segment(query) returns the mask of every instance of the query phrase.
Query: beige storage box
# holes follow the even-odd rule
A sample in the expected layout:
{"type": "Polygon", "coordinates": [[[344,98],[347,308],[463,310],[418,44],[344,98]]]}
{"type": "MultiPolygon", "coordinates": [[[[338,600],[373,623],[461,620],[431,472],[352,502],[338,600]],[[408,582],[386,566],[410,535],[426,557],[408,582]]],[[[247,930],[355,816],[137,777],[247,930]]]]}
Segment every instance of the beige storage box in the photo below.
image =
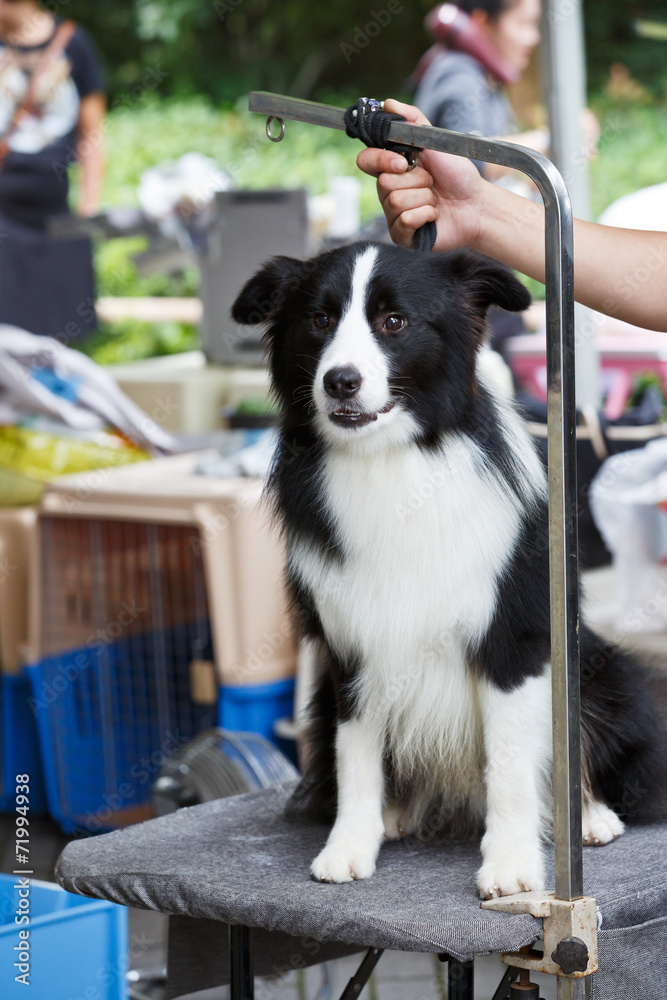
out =
{"type": "Polygon", "coordinates": [[[222,479],[193,474],[198,461],[211,455],[210,451],[60,478],[50,485],[42,500],[39,523],[39,554],[32,602],[31,653],[33,661],[87,645],[150,634],[182,634],[188,623],[209,621],[214,669],[204,652],[190,663],[191,686],[196,700],[211,701],[216,684],[235,685],[262,684],[293,676],[296,659],[283,585],[284,551],[261,498],[263,481],[246,478],[222,479]]]}
{"type": "Polygon", "coordinates": [[[114,377],[125,394],[166,431],[173,433],[207,433],[220,428],[224,425],[223,409],[236,406],[243,400],[249,398],[265,398],[269,395],[267,369],[216,365],[208,364],[202,352],[194,351],[187,353],[143,360],[124,365],[108,366],[107,370],[114,377]]]}
{"type": "Polygon", "coordinates": [[[35,545],[36,533],[37,511],[35,507],[18,507],[14,508],[0,508],[0,671],[4,674],[17,674],[22,666],[28,634],[28,584],[31,553],[35,545]]]}
{"type": "Polygon", "coordinates": [[[203,353],[196,351],[182,354],[142,360],[122,365],[107,366],[107,371],[113,376],[124,393],[166,431],[173,433],[205,433],[221,428],[221,412],[227,397],[228,375],[224,368],[207,365],[203,353]]]}

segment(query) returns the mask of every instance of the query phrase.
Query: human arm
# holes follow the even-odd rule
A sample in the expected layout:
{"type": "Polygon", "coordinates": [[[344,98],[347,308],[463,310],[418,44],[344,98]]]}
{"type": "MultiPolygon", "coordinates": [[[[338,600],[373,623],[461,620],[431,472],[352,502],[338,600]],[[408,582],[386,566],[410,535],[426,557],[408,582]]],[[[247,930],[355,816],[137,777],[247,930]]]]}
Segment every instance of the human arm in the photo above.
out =
{"type": "MultiPolygon", "coordinates": [[[[535,129],[525,132],[499,136],[500,140],[523,146],[547,156],[549,149],[549,142],[548,131],[541,129],[535,129]]],[[[519,178],[528,183],[530,190],[534,189],[533,182],[513,168],[494,163],[484,163],[482,173],[486,180],[495,181],[506,176],[513,176],[519,178]]]]}
{"type": "MultiPolygon", "coordinates": [[[[483,179],[470,160],[425,149],[420,155],[420,166],[409,172],[404,158],[385,150],[367,149],[358,155],[359,168],[378,178],[378,192],[394,242],[409,246],[417,228],[434,219],[438,229],[435,252],[465,245],[495,258],[536,279],[544,281],[544,208],[483,179]]],[[[575,298],[585,305],[638,326],[667,332],[667,233],[614,229],[575,219],[574,236],[575,262],[575,298]]],[[[411,123],[430,124],[417,109],[391,100],[384,103],[386,111],[402,113],[411,123]]]]}
{"type": "Polygon", "coordinates": [[[93,216],[99,208],[104,172],[104,137],[102,125],[106,108],[105,96],[101,93],[93,93],[83,98],[80,104],[77,134],[77,158],[81,166],[82,178],[79,211],[82,216],[93,216]]]}

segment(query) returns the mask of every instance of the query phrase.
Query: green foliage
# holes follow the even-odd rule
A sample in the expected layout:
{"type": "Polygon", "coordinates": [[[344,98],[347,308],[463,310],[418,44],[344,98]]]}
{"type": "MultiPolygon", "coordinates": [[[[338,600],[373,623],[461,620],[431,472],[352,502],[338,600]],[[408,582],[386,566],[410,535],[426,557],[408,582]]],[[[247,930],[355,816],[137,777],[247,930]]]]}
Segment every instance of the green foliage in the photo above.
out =
{"type": "MultiPolygon", "coordinates": [[[[138,179],[144,168],[194,149],[211,156],[232,175],[238,187],[307,186],[312,194],[323,192],[331,176],[357,173],[354,162],[359,147],[341,134],[288,123],[288,140],[276,147],[266,141],[261,120],[244,112],[245,94],[252,89],[264,89],[345,105],[361,93],[410,97],[409,75],[429,42],[422,20],[436,0],[377,0],[341,0],[305,5],[297,0],[114,0],[113,4],[94,4],[87,0],[59,0],[59,15],[73,18],[87,28],[100,52],[108,73],[111,111],[107,125],[109,159],[104,204],[135,204],[138,179]]],[[[667,110],[650,104],[667,93],[667,41],[639,37],[635,27],[638,19],[667,23],[664,0],[588,0],[582,7],[585,18],[589,91],[601,94],[613,63],[622,63],[646,90],[644,102],[629,90],[627,101],[596,100],[602,122],[600,154],[591,169],[594,216],[619,196],[667,178],[667,110]]],[[[131,258],[145,246],[137,240],[108,242],[96,248],[100,295],[194,295],[198,283],[195,268],[181,278],[158,275],[140,278],[131,258]]],[[[106,331],[91,349],[110,360],[169,350],[171,345],[195,342],[193,330],[127,323],[106,331]]],[[[374,182],[362,177],[362,218],[378,213],[374,182]]],[[[534,297],[543,297],[543,286],[527,281],[534,297]]]]}
{"type": "Polygon", "coordinates": [[[626,412],[639,406],[647,392],[651,392],[657,395],[662,401],[663,407],[663,411],[660,417],[660,422],[665,422],[667,419],[667,401],[665,397],[665,388],[660,374],[654,371],[639,372],[633,379],[631,393],[625,407],[626,412]]]}
{"type": "MultiPolygon", "coordinates": [[[[159,101],[153,95],[142,99],[130,115],[125,111],[110,113],[106,130],[109,155],[103,198],[104,206],[137,204],[137,185],[143,171],[161,161],[176,158],[194,149],[211,157],[233,177],[236,186],[243,188],[290,187],[306,186],[313,195],[324,192],[331,177],[348,174],[358,175],[362,182],[362,215],[364,220],[379,212],[374,180],[358,173],[355,162],[360,145],[352,142],[342,133],[289,123],[287,140],[277,146],[266,139],[263,120],[243,110],[220,112],[202,99],[159,101]]],[[[167,275],[139,276],[131,257],[146,248],[143,237],[103,242],[97,248],[99,295],[196,295],[197,276],[194,268],[178,281],[167,275]]]]}
{"type": "Polygon", "coordinates": [[[142,236],[101,242],[96,247],[97,292],[99,296],[125,297],[130,296],[189,296],[196,295],[198,290],[198,276],[195,266],[182,275],[157,274],[146,276],[140,275],[134,262],[134,256],[146,249],[147,241],[142,236]]]}
{"type": "MultiPolygon", "coordinates": [[[[154,95],[146,95],[137,101],[131,111],[124,107],[110,112],[105,129],[109,153],[103,200],[105,205],[135,204],[137,187],[142,171],[159,162],[177,158],[192,149],[211,157],[233,177],[236,186],[250,188],[308,186],[313,194],[325,191],[329,178],[343,174],[358,174],[355,161],[362,144],[352,142],[342,133],[288,122],[286,140],[280,144],[271,144],[266,137],[264,119],[245,110],[246,99],[242,99],[234,110],[220,111],[203,98],[161,101],[154,95]]],[[[374,180],[363,178],[362,210],[366,216],[378,211],[374,180]]]]}
{"type": "Polygon", "coordinates": [[[277,405],[274,400],[261,396],[249,396],[241,400],[235,408],[235,413],[240,416],[261,416],[273,414],[277,412],[277,405]]]}
{"type": "Polygon", "coordinates": [[[618,104],[612,105],[607,101],[599,100],[593,104],[600,117],[601,135],[598,158],[591,163],[591,180],[593,217],[597,218],[608,205],[620,197],[647,186],[663,182],[667,179],[667,108],[663,105],[648,107],[618,104]]]}
{"type": "MultiPolygon", "coordinates": [[[[75,18],[90,31],[106,63],[113,102],[135,98],[138,92],[160,88],[161,93],[180,96],[202,94],[230,104],[251,89],[264,89],[322,99],[328,92],[353,97],[361,93],[409,95],[408,77],[429,43],[422,20],[436,0],[342,0],[304,4],[298,0],[116,0],[111,4],[92,3],[88,0],[59,0],[61,14],[75,18]]],[[[593,94],[605,84],[612,62],[624,63],[638,80],[660,95],[667,81],[667,42],[639,37],[635,27],[638,19],[667,23],[664,0],[588,0],[582,6],[586,28],[589,87],[593,94]]]]}
{"type": "Polygon", "coordinates": [[[152,69],[162,76],[161,92],[181,95],[206,94],[218,101],[232,102],[251,89],[268,89],[300,96],[322,95],[326,90],[340,92],[404,93],[406,80],[429,43],[421,21],[432,5],[431,0],[381,0],[374,6],[366,0],[343,0],[305,5],[299,0],[117,0],[112,4],[93,4],[88,0],[67,0],[67,14],[88,28],[103,56],[109,75],[112,95],[116,101],[145,83],[147,71],[152,69]]]}
{"type": "Polygon", "coordinates": [[[633,77],[652,90],[654,95],[663,95],[667,81],[667,42],[643,38],[637,33],[636,26],[639,20],[667,23],[667,11],[663,0],[588,0],[583,6],[586,34],[586,49],[589,92],[595,93],[603,87],[608,77],[610,64],[620,63],[626,66],[633,77]]]}
{"type": "Polygon", "coordinates": [[[101,324],[100,329],[82,344],[76,346],[99,364],[120,364],[151,357],[184,352],[197,349],[199,345],[197,334],[194,328],[186,324],[178,323],[150,323],[134,320],[124,320],[109,324],[101,324]]]}

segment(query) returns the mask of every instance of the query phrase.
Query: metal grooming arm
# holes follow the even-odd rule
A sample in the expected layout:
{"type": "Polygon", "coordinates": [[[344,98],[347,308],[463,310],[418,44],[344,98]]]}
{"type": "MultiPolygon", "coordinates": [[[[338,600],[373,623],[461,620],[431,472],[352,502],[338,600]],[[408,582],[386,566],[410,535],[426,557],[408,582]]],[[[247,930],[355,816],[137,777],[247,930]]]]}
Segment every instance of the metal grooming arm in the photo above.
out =
{"type": "MultiPolygon", "coordinates": [[[[398,122],[391,125],[389,135],[391,141],[509,167],[527,174],[536,184],[542,196],[546,212],[545,229],[548,408],[548,455],[552,681],[553,685],[553,760],[555,871],[555,900],[572,901],[583,898],[579,656],[576,457],[575,448],[576,421],[574,356],[573,227],[569,195],[559,171],[545,156],[516,145],[427,126],[398,122]]],[[[277,120],[284,136],[284,120],[292,120],[344,131],[343,109],[263,92],[252,92],[249,101],[250,110],[277,120]]],[[[558,975],[558,1000],[578,1000],[589,995],[590,980],[558,975]]],[[[596,969],[595,940],[587,938],[589,961],[586,971],[572,972],[573,977],[587,976],[596,969]]],[[[508,903],[533,893],[486,902],[488,908],[508,910],[508,903]]],[[[540,894],[545,902],[539,915],[550,921],[549,894],[540,894]]],[[[514,956],[506,955],[507,964],[518,964],[514,956]]],[[[578,938],[590,932],[581,927],[578,938]]],[[[585,902],[595,910],[593,899],[585,902]]]]}

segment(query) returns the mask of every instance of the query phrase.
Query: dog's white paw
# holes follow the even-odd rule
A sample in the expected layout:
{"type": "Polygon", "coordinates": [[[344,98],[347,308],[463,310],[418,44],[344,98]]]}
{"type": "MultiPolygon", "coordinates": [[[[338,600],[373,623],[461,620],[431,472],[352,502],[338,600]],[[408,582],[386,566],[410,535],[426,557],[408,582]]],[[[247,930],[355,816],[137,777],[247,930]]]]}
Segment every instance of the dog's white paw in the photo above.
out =
{"type": "Polygon", "coordinates": [[[582,828],[584,846],[602,846],[612,841],[624,832],[625,826],[621,819],[606,805],[597,801],[584,804],[582,828]]]}
{"type": "Polygon", "coordinates": [[[541,853],[538,848],[531,848],[524,851],[517,850],[497,856],[488,856],[478,873],[477,883],[480,896],[485,899],[542,889],[544,888],[544,867],[541,853]]]}
{"type": "Polygon", "coordinates": [[[382,815],[384,830],[384,839],[388,841],[399,840],[408,835],[412,832],[407,819],[404,808],[398,805],[390,805],[384,809],[382,815]]]}
{"type": "Polygon", "coordinates": [[[331,883],[342,883],[369,878],[374,874],[378,850],[376,845],[366,845],[349,841],[328,844],[313,862],[310,871],[313,878],[319,881],[331,883]]]}

